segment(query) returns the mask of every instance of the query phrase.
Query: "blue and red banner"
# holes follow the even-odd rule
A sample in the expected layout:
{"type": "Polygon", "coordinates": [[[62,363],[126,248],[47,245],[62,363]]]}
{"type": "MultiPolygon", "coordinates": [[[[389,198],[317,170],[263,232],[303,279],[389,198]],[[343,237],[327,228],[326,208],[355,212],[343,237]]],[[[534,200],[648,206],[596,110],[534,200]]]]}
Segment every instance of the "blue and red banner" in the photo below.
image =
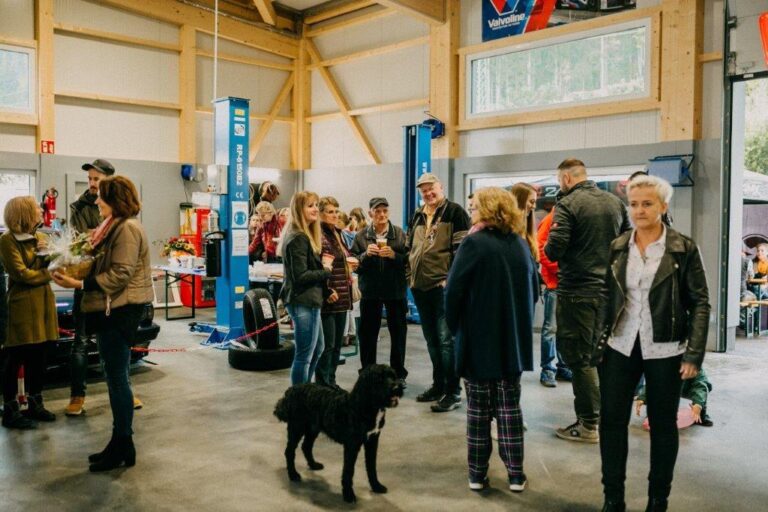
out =
{"type": "Polygon", "coordinates": [[[483,0],[482,19],[483,23],[482,40],[486,41],[514,35],[518,35],[547,27],[548,21],[554,9],[556,0],[483,0]]]}

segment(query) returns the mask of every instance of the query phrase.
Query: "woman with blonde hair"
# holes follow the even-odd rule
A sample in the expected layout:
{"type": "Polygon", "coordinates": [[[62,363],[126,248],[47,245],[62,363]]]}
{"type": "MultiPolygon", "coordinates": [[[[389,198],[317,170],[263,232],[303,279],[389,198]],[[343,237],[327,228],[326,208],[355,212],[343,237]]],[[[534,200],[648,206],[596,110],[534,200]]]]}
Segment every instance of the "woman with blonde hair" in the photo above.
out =
{"type": "Polygon", "coordinates": [[[50,342],[58,338],[57,314],[54,295],[50,285],[51,277],[47,269],[47,261],[37,254],[47,247],[45,234],[37,232],[37,227],[42,221],[42,210],[32,196],[13,197],[5,206],[4,218],[8,231],[0,237],[0,258],[8,276],[7,305],[8,309],[7,336],[3,349],[5,360],[3,375],[4,406],[2,424],[6,428],[27,429],[36,428],[36,421],[55,421],[55,415],[44,408],[42,395],[45,365],[45,352],[50,342]],[[26,388],[29,394],[29,409],[22,414],[17,399],[17,377],[19,369],[23,365],[25,370],[26,388]]]}
{"type": "Polygon", "coordinates": [[[319,218],[319,196],[313,192],[302,191],[295,194],[291,200],[289,220],[278,251],[284,261],[284,280],[280,296],[294,323],[294,336],[296,348],[291,374],[292,385],[310,382],[314,374],[320,356],[324,349],[324,338],[321,323],[321,309],[326,298],[331,295],[326,284],[332,273],[333,256],[322,255],[322,236],[319,218]]]}
{"type": "Polygon", "coordinates": [[[447,280],[445,295],[446,319],[450,330],[455,336],[455,358],[457,374],[464,378],[467,397],[467,426],[469,485],[471,490],[480,491],[489,485],[487,475],[492,448],[490,431],[492,417],[497,418],[499,452],[507,471],[509,490],[523,492],[527,482],[523,469],[523,422],[520,406],[521,372],[533,370],[533,352],[532,348],[534,303],[538,300],[538,278],[529,247],[520,235],[523,224],[523,216],[513,196],[503,188],[491,187],[478,190],[471,198],[469,211],[473,225],[481,227],[464,238],[457,252],[447,280]]]}
{"type": "Polygon", "coordinates": [[[511,190],[512,195],[516,198],[518,208],[522,211],[525,225],[523,236],[528,244],[534,261],[538,263],[540,259],[537,238],[535,211],[537,195],[536,189],[532,186],[526,183],[521,182],[514,185],[511,190]]]}

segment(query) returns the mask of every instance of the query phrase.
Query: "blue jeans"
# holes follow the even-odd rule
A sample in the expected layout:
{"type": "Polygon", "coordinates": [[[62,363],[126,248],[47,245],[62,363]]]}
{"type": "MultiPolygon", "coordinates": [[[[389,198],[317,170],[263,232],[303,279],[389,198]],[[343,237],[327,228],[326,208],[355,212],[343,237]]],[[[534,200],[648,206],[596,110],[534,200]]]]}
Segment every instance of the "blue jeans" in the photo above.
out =
{"type": "Polygon", "coordinates": [[[80,304],[83,294],[82,290],[76,289],[74,292],[73,315],[73,320],[75,324],[75,331],[70,353],[70,376],[71,388],[70,397],[78,396],[83,398],[86,394],[86,382],[88,366],[88,346],[89,338],[85,331],[85,320],[84,315],[80,310],[80,304]]]}
{"type": "Polygon", "coordinates": [[[556,307],[557,299],[556,290],[546,288],[543,294],[544,308],[544,317],[541,330],[541,371],[549,370],[554,372],[561,369],[567,369],[562,357],[557,349],[556,338],[556,331],[557,327],[556,318],[556,307]],[[555,366],[554,362],[557,357],[557,362],[555,366]]]}
{"type": "Polygon", "coordinates": [[[309,307],[297,304],[287,304],[286,308],[294,324],[294,338],[296,347],[294,359],[291,370],[291,384],[295,385],[310,382],[315,373],[315,368],[324,349],[324,339],[321,321],[321,309],[309,307]]]}
{"type": "Polygon", "coordinates": [[[458,395],[460,391],[459,379],[456,374],[454,348],[454,341],[446,322],[444,300],[444,287],[438,286],[427,291],[412,289],[412,294],[420,315],[422,331],[426,341],[428,350],[433,367],[433,385],[440,393],[458,395]]]}
{"type": "Polygon", "coordinates": [[[106,329],[100,332],[96,336],[103,369],[108,388],[111,409],[113,416],[113,433],[118,436],[130,436],[134,433],[132,429],[133,413],[133,395],[130,385],[129,377],[130,359],[130,348],[122,330],[119,326],[106,329]]]}

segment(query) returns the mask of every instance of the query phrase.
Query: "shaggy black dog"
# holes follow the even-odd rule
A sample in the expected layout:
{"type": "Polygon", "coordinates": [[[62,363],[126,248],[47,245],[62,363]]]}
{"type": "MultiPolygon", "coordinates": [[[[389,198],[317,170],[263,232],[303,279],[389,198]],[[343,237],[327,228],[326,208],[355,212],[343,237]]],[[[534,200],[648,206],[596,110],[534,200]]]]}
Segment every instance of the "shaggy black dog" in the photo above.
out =
{"type": "Polygon", "coordinates": [[[323,432],[334,441],[344,445],[344,462],[342,476],[343,497],[347,503],[357,501],[353,489],[353,474],[359,451],[364,446],[367,475],[372,491],[376,493],[387,493],[387,488],[378,481],[376,463],[379,434],[384,424],[386,408],[396,407],[403,392],[397,381],[397,375],[391,367],[384,365],[371,365],[362,371],[351,393],[344,390],[327,387],[312,383],[299,385],[289,388],[282,399],[277,402],[274,414],[279,420],[287,423],[288,437],[285,453],[288,475],[291,481],[300,481],[301,477],[295,467],[295,452],[300,440],[304,438],[301,448],[311,470],[323,470],[323,465],[315,460],[312,452],[314,443],[319,433],[323,432]]]}

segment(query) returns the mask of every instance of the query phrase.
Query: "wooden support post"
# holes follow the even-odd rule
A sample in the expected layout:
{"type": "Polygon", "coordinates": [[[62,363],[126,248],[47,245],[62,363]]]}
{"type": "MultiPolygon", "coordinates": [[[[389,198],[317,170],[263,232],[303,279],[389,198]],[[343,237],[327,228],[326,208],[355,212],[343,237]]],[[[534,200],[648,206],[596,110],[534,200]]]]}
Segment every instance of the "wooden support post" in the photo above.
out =
{"type": "Polygon", "coordinates": [[[179,37],[180,48],[178,81],[179,79],[179,99],[180,105],[179,128],[179,162],[196,164],[196,132],[195,128],[196,112],[196,32],[193,26],[186,24],[180,28],[179,37]]]}
{"type": "Polygon", "coordinates": [[[37,75],[39,96],[38,97],[38,121],[36,133],[36,151],[41,152],[41,141],[55,141],[55,116],[54,75],[54,0],[36,0],[35,29],[37,44],[37,75]]]}
{"type": "Polygon", "coordinates": [[[309,68],[310,60],[307,50],[307,39],[301,39],[298,56],[295,62],[295,71],[294,76],[295,84],[293,89],[292,108],[295,119],[292,128],[292,151],[293,169],[304,170],[311,168],[311,126],[308,120],[311,114],[311,72],[309,68]]]}
{"type": "Polygon", "coordinates": [[[703,48],[704,8],[704,0],[662,0],[661,89],[661,137],[662,141],[685,140],[694,140],[701,137],[702,70],[698,58],[703,48]]]}
{"type": "Polygon", "coordinates": [[[458,157],[459,147],[456,127],[458,120],[458,70],[459,58],[457,53],[459,45],[460,0],[446,0],[446,22],[439,26],[430,27],[430,113],[445,123],[446,132],[444,137],[432,141],[433,158],[453,159],[458,157]]]}
{"type": "Polygon", "coordinates": [[[249,158],[250,163],[253,163],[258,152],[282,106],[285,102],[294,85],[294,74],[291,73],[279,92],[269,112],[267,119],[263,122],[250,145],[249,158]]]}
{"type": "MultiPolygon", "coordinates": [[[[380,164],[381,160],[358,120],[350,114],[350,107],[341,90],[328,69],[320,65],[317,69],[326,84],[339,107],[342,115],[346,119],[352,130],[353,134],[358,140],[374,164],[380,164]]],[[[308,51],[313,63],[320,63],[322,59],[316,47],[312,41],[308,39],[306,41],[308,51]]]]}
{"type": "Polygon", "coordinates": [[[272,4],[272,0],[253,0],[253,3],[257,9],[264,22],[270,25],[276,25],[277,17],[275,13],[274,7],[272,4]]]}

